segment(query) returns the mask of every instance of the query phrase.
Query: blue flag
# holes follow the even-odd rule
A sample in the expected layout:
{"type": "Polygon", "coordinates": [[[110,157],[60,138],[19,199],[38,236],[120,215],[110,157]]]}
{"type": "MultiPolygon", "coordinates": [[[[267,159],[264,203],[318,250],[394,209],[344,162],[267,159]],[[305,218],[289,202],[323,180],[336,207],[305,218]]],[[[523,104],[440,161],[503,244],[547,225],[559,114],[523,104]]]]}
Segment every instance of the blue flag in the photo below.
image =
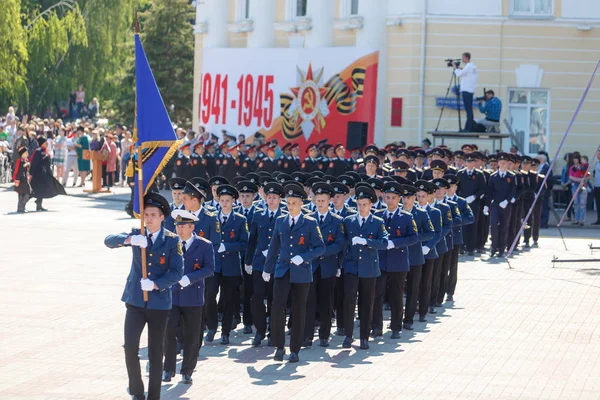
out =
{"type": "Polygon", "coordinates": [[[137,217],[140,211],[139,202],[139,188],[140,180],[138,179],[137,148],[142,147],[142,189],[145,196],[152,184],[177,150],[180,144],[177,138],[161,96],[142,46],[139,35],[135,34],[135,41],[136,110],[136,130],[134,130],[134,139],[137,147],[133,156],[135,169],[134,178],[135,185],[134,190],[133,211],[137,217]]]}

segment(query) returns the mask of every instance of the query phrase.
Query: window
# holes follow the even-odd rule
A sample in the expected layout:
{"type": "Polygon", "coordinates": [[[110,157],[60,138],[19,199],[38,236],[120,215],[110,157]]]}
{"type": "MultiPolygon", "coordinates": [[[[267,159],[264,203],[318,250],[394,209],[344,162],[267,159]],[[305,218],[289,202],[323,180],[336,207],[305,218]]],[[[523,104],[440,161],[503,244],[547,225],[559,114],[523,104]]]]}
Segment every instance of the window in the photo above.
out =
{"type": "Polygon", "coordinates": [[[307,0],[287,0],[287,12],[288,20],[293,20],[299,18],[306,17],[307,7],[307,0]]]}
{"type": "Polygon", "coordinates": [[[509,122],[517,139],[516,145],[523,151],[523,154],[534,154],[541,150],[547,151],[548,147],[549,103],[549,92],[546,90],[530,89],[509,89],[509,122]]]}
{"type": "Polygon", "coordinates": [[[511,0],[511,15],[536,16],[551,16],[553,13],[553,0],[511,0]]]}
{"type": "Polygon", "coordinates": [[[249,6],[250,4],[250,0],[236,0],[236,21],[239,21],[246,20],[250,19],[250,10],[249,6]]]}
{"type": "Polygon", "coordinates": [[[341,18],[345,18],[358,15],[359,11],[359,0],[341,0],[340,7],[340,16],[341,18]]]}

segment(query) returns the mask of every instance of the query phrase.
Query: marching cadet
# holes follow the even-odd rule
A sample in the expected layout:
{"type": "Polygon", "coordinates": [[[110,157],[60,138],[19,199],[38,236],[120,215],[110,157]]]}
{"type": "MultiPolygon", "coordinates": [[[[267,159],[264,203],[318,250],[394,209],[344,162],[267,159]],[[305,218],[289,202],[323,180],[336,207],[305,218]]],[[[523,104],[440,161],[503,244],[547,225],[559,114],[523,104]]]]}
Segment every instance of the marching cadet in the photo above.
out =
{"type": "Polygon", "coordinates": [[[315,184],[312,189],[316,199],[317,211],[309,215],[317,220],[325,246],[325,253],[312,260],[312,281],[309,289],[306,310],[305,333],[303,347],[311,347],[314,337],[314,325],[318,303],[319,327],[319,346],[328,348],[331,331],[331,322],[333,314],[334,290],[337,277],[341,277],[341,267],[340,258],[345,242],[342,217],[330,211],[329,206],[331,199],[335,194],[334,188],[329,184],[320,182],[315,184]]]}
{"type": "Polygon", "coordinates": [[[407,194],[409,189],[394,181],[386,183],[383,187],[387,209],[378,211],[374,214],[383,219],[388,235],[386,250],[379,250],[379,267],[382,274],[376,279],[375,298],[373,307],[372,328],[371,337],[375,338],[383,335],[383,305],[386,288],[390,287],[388,292],[391,308],[391,322],[390,327],[392,331],[391,339],[399,339],[402,327],[404,304],[404,287],[410,266],[408,247],[418,242],[418,233],[416,224],[411,213],[399,208],[401,195],[407,194]]]}
{"type": "Polygon", "coordinates": [[[347,162],[345,158],[345,154],[346,150],[343,144],[339,143],[334,148],[335,156],[329,161],[328,167],[325,173],[332,176],[337,177],[344,174],[349,170],[347,162]]]}
{"type": "Polygon", "coordinates": [[[190,173],[190,177],[199,177],[205,179],[209,179],[207,167],[208,162],[203,155],[205,151],[204,145],[204,141],[199,141],[193,145],[193,152],[190,157],[189,163],[190,173]]]}
{"type": "Polygon", "coordinates": [[[262,340],[267,336],[267,310],[270,310],[273,296],[273,282],[268,282],[264,280],[262,275],[267,254],[272,239],[277,218],[288,214],[280,208],[281,200],[283,196],[283,188],[279,183],[269,182],[264,187],[267,208],[256,210],[250,225],[250,234],[245,256],[245,272],[252,276],[253,290],[251,301],[251,307],[254,324],[256,328],[256,334],[251,345],[256,347],[261,345],[262,340]],[[265,310],[265,296],[268,306],[265,310]]]}
{"type": "Polygon", "coordinates": [[[229,184],[229,181],[225,178],[221,176],[212,176],[208,182],[211,188],[212,200],[207,203],[207,206],[214,210],[220,210],[221,206],[218,199],[217,190],[219,186],[229,184]]]}
{"type": "MultiPolygon", "coordinates": [[[[373,205],[373,209],[376,211],[387,209],[387,205],[381,200],[382,198],[383,180],[376,178],[369,178],[366,182],[366,184],[370,185],[375,192],[378,200],[373,205]]],[[[357,186],[361,185],[362,183],[358,185],[357,186]]]]}
{"type": "Polygon", "coordinates": [[[412,182],[415,182],[417,179],[417,174],[415,170],[411,168],[412,164],[410,160],[411,155],[409,149],[399,149],[396,153],[397,160],[392,163],[392,167],[396,170],[395,173],[399,173],[399,175],[404,177],[408,179],[412,182]]]}
{"type": "Polygon", "coordinates": [[[245,176],[249,173],[256,171],[257,165],[257,154],[256,149],[253,145],[247,146],[247,154],[243,156],[240,156],[240,166],[238,170],[240,176],[245,176]]]}
{"type": "Polygon", "coordinates": [[[231,181],[238,174],[238,170],[240,166],[239,151],[239,145],[237,145],[233,142],[229,142],[228,152],[224,154],[220,161],[220,166],[217,173],[220,176],[224,177],[227,181],[231,181]]]}
{"type": "Polygon", "coordinates": [[[364,167],[364,173],[370,178],[378,178],[383,175],[383,171],[379,168],[380,162],[378,156],[369,156],[365,157],[364,162],[365,162],[364,167]]]}
{"type": "Polygon", "coordinates": [[[266,149],[267,153],[267,157],[263,158],[258,164],[257,171],[265,171],[271,174],[278,170],[277,161],[275,158],[276,154],[276,147],[273,145],[269,145],[266,149]]]}
{"type": "MultiPolygon", "coordinates": [[[[445,241],[443,235],[442,214],[438,208],[432,207],[435,201],[434,196],[437,186],[430,182],[420,180],[415,183],[418,190],[417,195],[417,199],[419,206],[427,212],[433,226],[435,234],[433,238],[421,246],[425,261],[421,273],[421,279],[418,296],[419,300],[419,322],[426,322],[426,316],[430,305],[434,265],[435,261],[439,256],[437,249],[445,247],[445,241]]],[[[407,311],[406,323],[412,323],[414,315],[411,307],[407,311]]],[[[407,299],[412,298],[412,287],[410,287],[411,294],[407,294],[407,299]]]]}
{"type": "MultiPolygon", "coordinates": [[[[529,183],[524,174],[520,171],[521,159],[518,155],[508,154],[512,157],[509,163],[508,170],[514,173],[516,182],[516,200],[512,205],[511,218],[507,243],[507,251],[511,245],[516,239],[517,246],[521,237],[517,238],[520,229],[523,216],[523,195],[526,189],[526,185],[529,183]]],[[[515,246],[514,250],[518,252],[519,251],[515,246]]]]}
{"type": "Polygon", "coordinates": [[[420,149],[416,149],[414,153],[415,153],[414,165],[413,168],[415,170],[418,180],[422,179],[424,171],[426,154],[424,150],[420,149]]]}
{"type": "MultiPolygon", "coordinates": [[[[532,227],[531,232],[533,240],[532,247],[538,247],[538,242],[540,229],[541,225],[542,201],[545,191],[551,190],[547,181],[543,190],[538,197],[538,200],[534,206],[534,210],[532,214],[533,221],[531,225],[532,227]]],[[[535,176],[535,183],[534,185],[536,192],[539,191],[543,184],[544,178],[545,180],[545,175],[539,173],[538,168],[539,170],[540,163],[539,159],[533,157],[531,164],[531,169],[535,176]]],[[[533,185],[533,179],[532,182],[533,185]]]]}
{"type": "MultiPolygon", "coordinates": [[[[525,188],[522,195],[523,201],[523,206],[524,214],[524,218],[532,206],[535,198],[536,192],[539,188],[540,181],[538,176],[535,172],[531,171],[532,158],[528,156],[522,156],[522,171],[525,181],[525,188]]],[[[535,207],[534,210],[527,221],[524,230],[524,248],[530,248],[529,241],[531,237],[532,227],[532,222],[535,216],[535,207]]]]}
{"type": "Polygon", "coordinates": [[[443,276],[440,282],[440,292],[437,299],[441,299],[440,304],[443,300],[443,296],[447,293],[447,301],[453,301],[453,295],[455,291],[457,280],[458,261],[461,248],[463,244],[463,226],[468,226],[474,223],[474,215],[465,198],[461,197],[456,194],[459,182],[459,178],[455,175],[445,175],[444,177],[450,185],[447,194],[448,201],[457,204],[453,209],[457,209],[460,217],[460,225],[453,227],[453,247],[450,262],[448,269],[448,274],[443,276]]]}
{"type": "Polygon", "coordinates": [[[216,175],[217,172],[216,157],[214,153],[215,149],[215,145],[212,141],[204,144],[205,152],[204,157],[206,161],[206,167],[209,177],[216,175]]]}
{"type": "Polygon", "coordinates": [[[163,357],[163,345],[169,312],[172,306],[172,299],[170,287],[180,281],[183,275],[183,263],[181,243],[175,234],[161,227],[166,215],[170,213],[169,202],[158,193],[150,192],[143,197],[145,232],[143,236],[140,229],[134,229],[129,233],[108,235],[103,243],[110,249],[128,247],[132,247],[132,261],[128,278],[121,300],[126,303],[126,311],[124,333],[124,349],[129,382],[127,391],[135,399],[145,399],[138,353],[141,334],[145,326],[148,325],[148,357],[150,366],[149,373],[148,399],[160,399],[161,376],[163,357]],[[147,252],[147,278],[142,277],[142,251],[147,252]],[[144,291],[148,296],[148,301],[144,301],[144,291]]]}
{"type": "Polygon", "coordinates": [[[165,355],[163,381],[168,382],[175,376],[177,351],[177,334],[179,321],[181,321],[184,336],[183,359],[181,367],[182,383],[187,384],[193,384],[192,375],[197,363],[198,355],[201,344],[200,339],[202,332],[202,319],[204,300],[204,280],[214,274],[214,247],[211,242],[194,234],[194,223],[199,219],[187,210],[176,209],[170,213],[173,220],[180,240],[184,261],[183,277],[171,287],[173,304],[169,316],[165,340],[165,355]]]}
{"type": "Polygon", "coordinates": [[[31,196],[32,189],[29,180],[29,168],[28,151],[26,147],[21,147],[18,151],[19,158],[16,160],[14,173],[13,174],[14,189],[18,195],[18,202],[17,213],[25,213],[26,204],[31,196]]]}
{"type": "Polygon", "coordinates": [[[220,224],[220,243],[215,254],[215,271],[214,278],[207,282],[206,307],[206,322],[210,333],[216,331],[218,323],[218,315],[216,297],[220,287],[221,294],[220,299],[223,308],[222,317],[222,328],[221,345],[228,345],[230,332],[232,328],[233,316],[240,303],[240,292],[241,264],[240,253],[246,250],[248,239],[248,230],[246,218],[240,214],[233,212],[233,203],[240,196],[236,188],[228,184],[222,184],[217,189],[216,193],[221,206],[216,219],[220,224]]]}
{"type": "Polygon", "coordinates": [[[189,211],[199,219],[195,223],[195,230],[196,234],[209,240],[215,245],[218,246],[220,242],[220,227],[216,217],[216,213],[207,210],[203,205],[203,201],[206,197],[208,183],[201,178],[195,178],[187,182],[182,193],[182,196],[185,209],[189,211]]]}
{"type": "Polygon", "coordinates": [[[435,239],[436,234],[430,218],[428,212],[415,204],[418,188],[411,185],[402,185],[403,192],[402,199],[402,206],[403,210],[411,214],[416,225],[418,237],[417,241],[408,247],[409,266],[410,267],[406,277],[406,303],[403,327],[408,330],[413,330],[413,321],[416,311],[419,298],[422,270],[425,263],[424,250],[425,245],[429,249],[435,246],[435,239]]]}
{"type": "MultiPolygon", "coordinates": [[[[186,184],[186,180],[179,177],[175,177],[168,180],[168,184],[171,190],[173,201],[170,205],[171,212],[177,209],[185,209],[183,202],[183,190],[186,184]]],[[[175,232],[175,226],[174,221],[170,213],[165,219],[164,223],[164,227],[171,232],[175,232]]]]}
{"type": "Polygon", "coordinates": [[[175,163],[175,169],[174,171],[176,176],[183,178],[187,181],[193,177],[191,168],[190,167],[191,143],[187,142],[180,146],[179,155],[175,163]]]}
{"type": "Polygon", "coordinates": [[[486,164],[489,160],[490,165],[495,164],[497,165],[496,156],[495,154],[491,155],[488,157],[479,152],[473,152],[473,154],[477,154],[478,158],[479,168],[483,174],[486,181],[486,192],[480,204],[480,208],[479,219],[477,228],[477,237],[476,252],[482,255],[485,251],[484,247],[489,235],[490,228],[489,224],[490,220],[489,215],[484,215],[483,210],[486,202],[487,190],[487,184],[489,181],[490,176],[496,169],[486,169],[486,164]]]}
{"type": "Polygon", "coordinates": [[[318,148],[315,144],[311,144],[307,147],[306,152],[309,155],[304,160],[301,165],[300,171],[307,173],[310,173],[323,170],[323,166],[318,159],[319,152],[318,148]]]}
{"type": "Polygon", "coordinates": [[[281,149],[281,150],[283,154],[277,159],[277,164],[278,170],[287,174],[289,174],[289,170],[291,157],[291,150],[290,152],[291,143],[287,141],[286,145],[285,143],[281,149]]]}
{"type": "Polygon", "coordinates": [[[494,257],[497,252],[499,257],[503,256],[506,247],[511,208],[511,203],[514,203],[516,192],[515,175],[507,170],[508,162],[509,157],[507,153],[499,153],[497,156],[499,170],[491,174],[487,187],[487,198],[484,214],[490,214],[491,235],[492,241],[490,257],[494,257]]]}
{"type": "Polygon", "coordinates": [[[388,249],[388,234],[383,220],[371,213],[373,204],[378,200],[374,190],[368,186],[358,186],[356,192],[358,207],[358,214],[344,218],[344,227],[346,234],[346,242],[342,267],[344,275],[344,331],[346,336],[342,345],[343,348],[350,348],[353,342],[354,314],[358,295],[361,299],[358,310],[360,321],[360,349],[369,349],[368,341],[370,326],[373,313],[373,305],[377,278],[381,275],[378,251],[388,249]]]}
{"type": "Polygon", "coordinates": [[[331,211],[336,214],[344,218],[352,214],[357,213],[355,209],[348,206],[346,202],[348,198],[350,190],[348,186],[341,182],[334,182],[330,184],[334,190],[334,195],[332,199],[331,211]]]}
{"type": "MultiPolygon", "coordinates": [[[[446,190],[449,188],[449,184],[444,178],[436,178],[431,182],[437,187],[433,195],[435,199],[433,206],[440,210],[442,218],[442,238],[436,248],[438,256],[434,263],[433,269],[429,313],[434,314],[437,312],[434,308],[440,306],[437,300],[440,287],[440,281],[444,263],[449,261],[449,253],[452,249],[453,243],[452,232],[453,234],[454,217],[450,206],[444,202],[446,190]]],[[[444,163],[440,160],[432,161],[432,169],[438,169],[437,163],[444,163]]]]}
{"type": "Polygon", "coordinates": [[[312,278],[311,262],[325,252],[325,246],[316,220],[309,216],[302,214],[301,209],[306,194],[301,186],[295,183],[284,186],[289,215],[280,217],[276,221],[275,226],[264,267],[263,278],[267,283],[274,273],[273,301],[271,317],[271,329],[273,344],[277,349],[274,357],[274,361],[283,361],[285,341],[285,321],[287,300],[290,293],[292,301],[291,315],[293,328],[291,333],[289,362],[299,362],[298,354],[302,345],[306,315],[306,301],[312,278]]]}
{"type": "Polygon", "coordinates": [[[463,230],[463,238],[468,256],[474,256],[474,252],[476,248],[477,240],[477,228],[479,220],[480,206],[481,202],[486,190],[486,181],[482,172],[476,168],[477,154],[469,153],[464,156],[465,167],[457,172],[457,176],[459,180],[458,194],[465,199],[471,209],[474,216],[474,222],[465,226],[463,230]]]}

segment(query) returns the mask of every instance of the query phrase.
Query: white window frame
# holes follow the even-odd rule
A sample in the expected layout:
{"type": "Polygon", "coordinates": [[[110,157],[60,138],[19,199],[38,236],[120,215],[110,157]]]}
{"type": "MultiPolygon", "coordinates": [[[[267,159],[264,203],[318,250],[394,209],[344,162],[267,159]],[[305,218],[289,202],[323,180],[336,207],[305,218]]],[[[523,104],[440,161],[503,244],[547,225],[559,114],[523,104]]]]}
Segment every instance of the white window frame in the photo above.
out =
{"type": "Polygon", "coordinates": [[[550,147],[550,140],[551,136],[550,123],[551,101],[551,90],[544,88],[536,88],[510,87],[507,89],[506,104],[507,119],[512,125],[511,116],[511,108],[523,108],[527,109],[528,125],[527,123],[528,129],[524,134],[523,141],[523,148],[519,149],[523,155],[524,154],[532,156],[537,155],[537,152],[529,153],[530,147],[529,140],[531,133],[530,134],[531,118],[531,108],[535,105],[531,103],[531,91],[545,91],[547,94],[546,99],[546,130],[544,151],[547,152],[550,147]],[[513,91],[527,91],[527,103],[511,103],[510,93],[513,91]]]}
{"type": "Polygon", "coordinates": [[[238,21],[243,21],[251,19],[250,12],[249,2],[253,0],[236,0],[235,7],[235,20],[238,21]]]}
{"type": "Polygon", "coordinates": [[[360,7],[360,0],[340,0],[340,18],[347,18],[357,16],[359,15],[360,7]],[[354,14],[352,11],[352,3],[356,1],[356,11],[354,14]]]}
{"type": "Polygon", "coordinates": [[[513,17],[524,17],[545,18],[549,18],[554,16],[554,0],[549,0],[550,4],[550,10],[546,13],[535,13],[535,0],[530,0],[530,11],[526,12],[522,11],[515,11],[515,0],[510,0],[510,10],[509,14],[513,17]]]}
{"type": "MultiPolygon", "coordinates": [[[[286,3],[286,12],[287,20],[290,21],[296,20],[307,17],[307,15],[298,16],[297,0],[287,0],[286,3]]],[[[303,0],[306,1],[308,4],[308,0],[303,0]]]]}

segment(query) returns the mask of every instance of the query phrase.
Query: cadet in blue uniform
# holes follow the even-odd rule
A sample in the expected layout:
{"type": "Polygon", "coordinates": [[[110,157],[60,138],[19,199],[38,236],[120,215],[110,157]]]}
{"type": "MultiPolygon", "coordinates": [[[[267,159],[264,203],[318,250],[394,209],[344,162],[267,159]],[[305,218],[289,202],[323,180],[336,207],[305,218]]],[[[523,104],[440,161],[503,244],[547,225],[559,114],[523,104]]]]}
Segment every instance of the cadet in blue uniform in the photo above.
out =
{"type": "Polygon", "coordinates": [[[399,208],[401,196],[408,191],[400,184],[394,181],[385,183],[383,190],[387,209],[374,214],[383,219],[388,235],[387,246],[386,250],[379,250],[379,266],[381,270],[381,276],[377,277],[375,299],[373,308],[372,327],[371,337],[383,336],[383,305],[386,288],[390,288],[388,292],[391,309],[391,322],[390,327],[392,331],[391,339],[399,339],[401,330],[404,306],[404,287],[407,274],[410,268],[410,264],[408,247],[418,242],[418,231],[412,214],[399,208]]]}
{"type": "Polygon", "coordinates": [[[223,308],[222,315],[222,330],[221,345],[229,345],[229,335],[232,328],[233,317],[235,310],[239,309],[240,299],[241,258],[240,253],[245,252],[248,240],[248,230],[246,218],[242,215],[232,211],[233,203],[240,196],[236,188],[230,185],[226,184],[218,187],[216,193],[222,208],[217,215],[217,220],[220,224],[220,242],[215,254],[215,273],[214,278],[207,282],[206,307],[206,318],[207,326],[210,331],[216,331],[218,323],[218,315],[216,297],[220,287],[220,302],[223,308]]]}
{"type": "Polygon", "coordinates": [[[477,155],[472,153],[465,154],[465,167],[457,172],[457,176],[460,181],[458,189],[459,196],[465,198],[474,215],[474,222],[466,226],[463,230],[463,240],[466,247],[467,254],[474,257],[474,253],[477,243],[477,227],[479,222],[480,206],[486,190],[486,182],[484,174],[476,168],[477,155]]]}
{"type": "Polygon", "coordinates": [[[206,197],[207,187],[207,182],[200,178],[195,178],[187,182],[182,193],[184,207],[198,218],[198,221],[195,221],[195,230],[196,234],[209,240],[217,247],[220,243],[220,225],[216,218],[216,213],[208,211],[203,205],[203,201],[206,197]]]}
{"type": "Polygon", "coordinates": [[[356,188],[356,195],[358,206],[358,214],[344,218],[344,225],[346,236],[346,243],[343,261],[344,285],[344,330],[346,336],[342,346],[349,349],[353,343],[354,314],[358,295],[361,299],[358,310],[360,321],[360,349],[369,349],[368,340],[371,320],[373,313],[373,305],[376,281],[381,274],[379,264],[379,256],[378,251],[388,249],[388,234],[383,220],[371,214],[372,204],[378,200],[374,190],[367,186],[361,186],[356,188]]]}
{"type": "Polygon", "coordinates": [[[516,180],[514,174],[507,170],[507,166],[509,157],[506,153],[499,153],[497,156],[499,170],[491,174],[490,178],[488,182],[487,191],[486,205],[483,212],[490,215],[491,235],[492,242],[491,247],[491,258],[497,253],[501,258],[504,254],[504,250],[507,244],[508,226],[510,219],[511,205],[514,201],[516,194],[516,180]]]}
{"type": "Polygon", "coordinates": [[[202,327],[202,314],[204,302],[204,280],[214,274],[214,248],[211,242],[194,234],[194,223],[198,218],[188,211],[178,209],[171,212],[181,244],[184,260],[184,267],[183,276],[179,282],[171,287],[173,303],[169,316],[165,341],[165,355],[163,381],[170,382],[175,375],[177,351],[177,338],[178,322],[181,321],[184,336],[183,357],[181,368],[182,382],[186,384],[192,384],[192,375],[197,363],[202,327]]]}
{"type": "Polygon", "coordinates": [[[314,338],[314,323],[318,305],[319,323],[319,346],[328,348],[331,329],[331,323],[333,312],[334,289],[337,276],[341,276],[341,255],[345,242],[345,238],[343,230],[343,218],[329,211],[329,205],[332,197],[335,193],[334,188],[328,183],[316,183],[312,188],[316,201],[317,211],[309,215],[317,220],[325,245],[325,252],[319,257],[312,261],[312,269],[313,277],[308,294],[305,329],[304,346],[310,347],[314,338]]]}
{"type": "Polygon", "coordinates": [[[253,291],[251,299],[251,306],[254,324],[257,331],[252,343],[253,346],[259,346],[267,334],[267,310],[271,309],[270,304],[272,303],[273,287],[272,281],[265,282],[262,275],[267,253],[272,239],[275,226],[275,221],[282,215],[287,213],[280,208],[281,200],[283,196],[283,188],[279,183],[272,182],[266,184],[263,189],[266,195],[266,201],[267,207],[254,215],[250,228],[249,240],[245,256],[245,272],[252,275],[253,287],[253,291]],[[268,308],[265,308],[265,296],[267,299],[268,308]]]}
{"type": "Polygon", "coordinates": [[[306,315],[306,304],[308,292],[312,278],[311,262],[325,252],[325,246],[317,222],[314,218],[302,214],[301,209],[306,194],[303,188],[297,184],[289,184],[284,187],[289,215],[280,217],[276,220],[275,228],[268,251],[264,267],[263,279],[268,282],[274,272],[273,303],[271,317],[271,330],[274,345],[277,349],[274,357],[275,361],[282,361],[285,353],[285,314],[288,295],[291,294],[292,302],[292,322],[293,326],[290,343],[290,353],[289,362],[299,362],[298,353],[302,345],[306,315]]]}
{"type": "MultiPolygon", "coordinates": [[[[179,177],[175,177],[168,180],[168,184],[171,190],[173,201],[170,205],[171,212],[177,209],[181,210],[185,209],[183,202],[183,190],[186,184],[186,180],[179,177]]],[[[175,226],[174,221],[170,213],[165,219],[164,224],[165,229],[175,233],[175,226]]]]}
{"type": "Polygon", "coordinates": [[[217,193],[216,192],[218,187],[223,185],[231,183],[225,178],[221,176],[212,176],[208,182],[210,186],[212,195],[212,200],[206,204],[213,209],[219,211],[221,206],[219,202],[217,193]]]}
{"type": "Polygon", "coordinates": [[[144,399],[144,391],[138,354],[141,334],[146,324],[148,325],[148,357],[150,366],[149,373],[148,399],[160,399],[163,352],[163,343],[169,312],[172,306],[171,286],[177,283],[183,277],[183,263],[181,243],[175,234],[161,227],[164,217],[170,213],[169,202],[158,193],[151,192],[144,196],[144,217],[146,232],[142,235],[140,229],[134,229],[129,233],[114,234],[106,237],[105,245],[110,248],[132,247],[133,257],[129,274],[122,299],[126,304],[124,351],[129,381],[128,390],[134,399],[144,399]],[[142,251],[147,252],[147,279],[142,278],[142,251]],[[149,301],[144,301],[143,292],[147,292],[149,301]]]}
{"type": "Polygon", "coordinates": [[[413,330],[413,319],[416,312],[417,304],[419,298],[422,270],[425,262],[423,246],[433,247],[435,243],[431,241],[435,236],[435,231],[427,211],[420,207],[415,205],[417,190],[416,186],[408,185],[402,185],[403,192],[402,201],[403,210],[412,214],[414,220],[417,227],[418,235],[418,241],[408,247],[410,271],[407,273],[406,296],[406,307],[403,327],[408,330],[413,330]]]}

